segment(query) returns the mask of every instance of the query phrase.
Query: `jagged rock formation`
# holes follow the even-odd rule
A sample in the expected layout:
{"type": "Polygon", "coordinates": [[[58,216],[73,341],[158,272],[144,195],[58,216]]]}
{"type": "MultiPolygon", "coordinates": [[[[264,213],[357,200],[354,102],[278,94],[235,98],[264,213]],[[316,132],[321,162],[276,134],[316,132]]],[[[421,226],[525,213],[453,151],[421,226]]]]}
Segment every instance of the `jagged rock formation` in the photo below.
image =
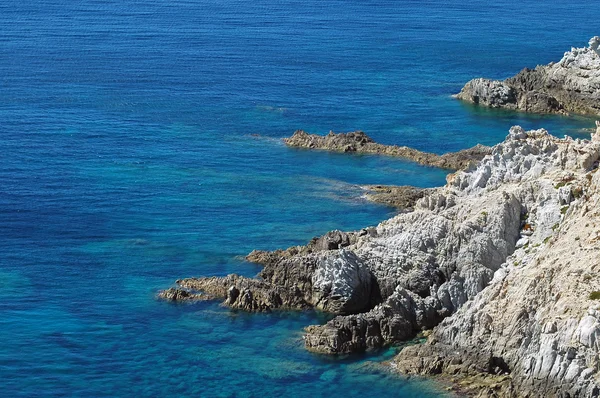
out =
{"type": "MultiPolygon", "coordinates": [[[[561,194],[561,219],[548,231],[513,253],[495,276],[489,287],[436,328],[425,345],[405,348],[395,361],[395,366],[404,373],[465,375],[482,378],[490,374],[505,375],[494,387],[480,390],[479,397],[600,397],[600,292],[600,173],[595,169],[585,175],[583,167],[581,171],[565,176],[558,189],[561,194]]],[[[580,158],[582,166],[587,166],[596,156],[586,159],[572,153],[562,158],[567,162],[580,158]]],[[[544,178],[552,177],[555,183],[562,175],[556,172],[544,178]]],[[[596,151],[599,145],[597,141],[585,146],[596,151]]],[[[546,205],[537,210],[545,211],[546,205]]]]}
{"type": "Polygon", "coordinates": [[[466,84],[456,98],[484,106],[495,108],[503,108],[538,113],[557,113],[566,114],[571,112],[581,114],[600,115],[600,56],[598,48],[600,41],[600,37],[596,36],[590,40],[588,48],[574,48],[564,54],[563,58],[558,62],[543,66],[538,66],[533,70],[526,68],[513,77],[502,81],[478,78],[470,81],[466,84]]]}
{"type": "Polygon", "coordinates": [[[225,304],[232,308],[255,312],[266,312],[275,309],[298,309],[307,308],[311,306],[304,300],[304,296],[299,290],[275,285],[261,280],[247,278],[233,274],[223,278],[214,277],[206,278],[189,278],[177,281],[178,288],[170,288],[159,293],[160,298],[172,301],[186,301],[198,299],[225,299],[225,304]]]}
{"type": "Polygon", "coordinates": [[[342,249],[336,250],[324,250],[307,254],[301,254],[289,257],[280,257],[276,262],[267,256],[268,261],[257,279],[238,276],[189,278],[176,281],[178,288],[171,288],[158,293],[158,297],[170,301],[187,301],[197,299],[225,299],[223,304],[232,308],[255,312],[264,312],[280,309],[305,309],[311,307],[324,311],[339,314],[356,313],[372,307],[374,301],[379,297],[371,272],[354,252],[342,249]]]}
{"type": "Polygon", "coordinates": [[[599,143],[556,139],[543,130],[527,132],[514,127],[505,141],[494,147],[492,155],[485,158],[476,170],[449,175],[447,186],[419,202],[414,212],[400,215],[379,225],[375,236],[351,246],[375,276],[383,302],[370,311],[362,314],[336,317],[326,324],[307,328],[306,348],[319,352],[342,353],[379,347],[384,344],[398,341],[435,325],[481,292],[517,247],[542,244],[560,223],[563,206],[582,194],[582,187],[574,183],[564,184],[596,166],[600,152],[599,143]]]}
{"type": "Polygon", "coordinates": [[[310,134],[298,129],[291,137],[284,139],[286,146],[309,149],[316,149],[340,152],[348,152],[377,154],[404,158],[426,166],[431,166],[455,170],[464,169],[477,162],[490,152],[490,148],[482,145],[478,145],[474,147],[457,152],[440,155],[424,152],[404,146],[390,145],[384,145],[375,142],[362,131],[336,134],[332,132],[325,136],[310,134]]]}
{"type": "Polygon", "coordinates": [[[187,290],[176,288],[170,288],[159,292],[158,297],[162,299],[167,301],[180,302],[190,301],[207,300],[213,299],[213,297],[205,294],[193,293],[187,290]]]}
{"type": "Polygon", "coordinates": [[[598,36],[596,36],[591,39],[590,38],[589,45],[591,50],[595,52],[599,57],[600,55],[600,37],[598,36]]]}
{"type": "Polygon", "coordinates": [[[359,231],[345,232],[337,230],[327,232],[324,236],[314,238],[304,246],[293,246],[284,250],[280,249],[273,251],[254,250],[245,257],[247,261],[263,265],[274,265],[282,259],[297,256],[301,256],[323,251],[340,249],[355,243],[359,237],[373,232],[373,228],[367,228],[359,231]]]}

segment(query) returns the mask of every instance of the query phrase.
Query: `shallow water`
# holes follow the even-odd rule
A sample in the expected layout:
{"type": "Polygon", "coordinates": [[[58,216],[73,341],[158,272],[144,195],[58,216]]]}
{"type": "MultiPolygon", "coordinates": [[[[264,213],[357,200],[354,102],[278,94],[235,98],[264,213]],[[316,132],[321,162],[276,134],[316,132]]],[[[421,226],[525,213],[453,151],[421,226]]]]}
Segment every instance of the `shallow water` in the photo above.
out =
{"type": "Polygon", "coordinates": [[[451,99],[466,80],[478,76],[505,78],[526,67],[558,60],[571,45],[583,46],[598,29],[595,14],[580,12],[593,4],[581,1],[540,6],[537,2],[459,2],[253,1],[81,1],[33,1],[0,3],[0,335],[0,378],[5,396],[365,396],[439,396],[433,384],[390,375],[372,363],[391,357],[394,349],[374,357],[325,358],[304,352],[300,339],[302,327],[325,320],[314,312],[252,315],[231,312],[213,303],[172,305],[154,300],[155,293],[180,277],[196,275],[256,274],[260,268],[241,259],[253,249],[273,249],[302,243],[331,229],[352,230],[375,224],[395,214],[393,209],[364,202],[359,184],[392,184],[428,187],[444,184],[446,172],[386,157],[337,154],[287,149],[279,139],[299,128],[312,132],[363,130],[379,142],[406,145],[437,153],[501,141],[513,123],[529,128],[545,127],[555,134],[587,137],[591,119],[528,115],[477,108],[451,99]],[[576,14],[578,23],[566,23],[569,14],[576,14]]]}

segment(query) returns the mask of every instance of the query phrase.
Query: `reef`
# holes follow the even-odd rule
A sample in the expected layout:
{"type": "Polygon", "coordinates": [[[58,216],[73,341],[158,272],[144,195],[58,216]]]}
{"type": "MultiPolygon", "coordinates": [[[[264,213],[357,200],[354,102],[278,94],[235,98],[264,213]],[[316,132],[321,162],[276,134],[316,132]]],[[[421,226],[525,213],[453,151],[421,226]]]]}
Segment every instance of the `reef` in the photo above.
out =
{"type": "Polygon", "coordinates": [[[515,76],[502,81],[479,78],[469,81],[456,96],[456,98],[479,105],[494,108],[500,108],[537,113],[553,113],[564,114],[573,113],[587,115],[600,115],[600,37],[596,36],[590,40],[588,48],[573,48],[565,54],[559,62],[541,66],[531,69],[525,68],[515,76]]]}

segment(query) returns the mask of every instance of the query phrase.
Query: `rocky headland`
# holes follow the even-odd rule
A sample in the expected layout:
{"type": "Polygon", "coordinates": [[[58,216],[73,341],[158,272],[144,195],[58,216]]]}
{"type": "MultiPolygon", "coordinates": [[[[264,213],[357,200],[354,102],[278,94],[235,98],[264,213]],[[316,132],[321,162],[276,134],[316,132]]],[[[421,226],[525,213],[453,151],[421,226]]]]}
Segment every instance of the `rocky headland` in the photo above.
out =
{"type": "Polygon", "coordinates": [[[362,131],[358,131],[346,133],[330,133],[324,136],[307,133],[299,129],[290,137],[284,139],[285,144],[290,147],[332,151],[383,155],[403,158],[423,165],[455,170],[463,169],[477,162],[490,152],[490,148],[479,144],[474,147],[456,152],[439,155],[420,151],[406,146],[388,145],[377,143],[362,131]]]}
{"type": "Polygon", "coordinates": [[[596,36],[591,39],[587,48],[573,48],[564,54],[563,58],[558,62],[536,67],[535,69],[524,69],[515,76],[502,81],[479,78],[469,81],[455,97],[462,100],[484,106],[495,108],[502,108],[537,113],[553,113],[564,114],[573,113],[587,115],[600,115],[600,37],[596,36]]]}
{"type": "MultiPolygon", "coordinates": [[[[552,183],[559,196],[560,216],[549,210],[550,202],[538,207],[538,213],[546,213],[547,220],[556,219],[550,230],[540,233],[539,226],[517,242],[516,249],[494,275],[492,282],[478,295],[459,309],[454,315],[443,320],[433,331],[425,345],[406,347],[394,361],[394,367],[401,372],[411,374],[441,374],[461,380],[469,379],[471,391],[482,397],[600,397],[600,175],[596,167],[600,142],[600,123],[596,122],[597,130],[584,152],[559,150],[565,166],[572,161],[578,162],[578,168],[560,167],[543,174],[539,180],[552,183]]],[[[559,140],[563,147],[575,141],[559,140]]]]}

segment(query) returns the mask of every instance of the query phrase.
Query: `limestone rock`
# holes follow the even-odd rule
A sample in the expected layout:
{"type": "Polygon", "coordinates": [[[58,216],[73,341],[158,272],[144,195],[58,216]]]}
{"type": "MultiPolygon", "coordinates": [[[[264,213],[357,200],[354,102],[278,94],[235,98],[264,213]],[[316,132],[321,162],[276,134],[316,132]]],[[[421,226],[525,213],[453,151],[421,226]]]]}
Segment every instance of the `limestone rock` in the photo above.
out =
{"type": "Polygon", "coordinates": [[[309,326],[305,330],[304,340],[306,348],[311,351],[328,354],[342,354],[360,352],[377,349],[387,344],[398,342],[411,338],[420,328],[425,326],[432,327],[444,317],[435,310],[435,308],[415,294],[405,289],[399,287],[384,303],[377,306],[369,312],[353,315],[336,317],[324,325],[309,326]]]}
{"type": "Polygon", "coordinates": [[[160,291],[157,295],[157,297],[163,300],[177,302],[194,301],[208,299],[209,297],[205,295],[195,294],[187,290],[178,288],[170,288],[165,290],[160,291]]]}
{"type": "Polygon", "coordinates": [[[378,225],[376,235],[360,240],[350,247],[370,270],[375,279],[382,303],[366,313],[338,317],[324,325],[308,327],[305,341],[307,348],[317,352],[340,353],[372,349],[402,340],[436,324],[479,295],[500,271],[517,248],[524,253],[531,246],[539,247],[554,235],[564,216],[563,211],[574,199],[571,192],[578,185],[577,178],[592,169],[600,156],[600,144],[584,141],[554,138],[544,130],[525,131],[519,127],[513,127],[504,142],[493,147],[492,154],[484,158],[476,169],[457,173],[447,185],[418,201],[413,212],[401,214],[378,225]],[[385,329],[386,322],[403,326],[385,329]]]}
{"type": "Polygon", "coordinates": [[[593,51],[600,57],[600,37],[598,36],[594,36],[594,37],[590,39],[589,44],[590,49],[593,51]]]}
{"type": "MultiPolygon", "coordinates": [[[[222,277],[188,278],[177,281],[178,289],[169,289],[160,293],[158,297],[171,301],[185,301],[201,299],[224,299],[223,304],[232,308],[253,312],[266,312],[279,309],[302,309],[313,307],[329,312],[343,314],[359,312],[370,308],[379,296],[373,286],[374,280],[370,271],[353,252],[342,250],[324,250],[323,252],[289,257],[266,265],[259,275],[260,279],[245,278],[234,274],[222,277]]],[[[328,236],[344,237],[343,233],[334,233],[328,236]]]]}
{"type": "MultiPolygon", "coordinates": [[[[288,289],[284,287],[273,285],[264,281],[242,277],[237,275],[229,275],[223,278],[216,277],[204,278],[188,278],[177,281],[177,285],[189,292],[201,292],[204,296],[214,299],[225,299],[224,304],[232,308],[255,312],[267,312],[278,309],[299,309],[308,308],[309,304],[305,301],[302,292],[298,289],[288,289]]],[[[198,297],[200,293],[187,293],[198,297]]]]}
{"type": "Polygon", "coordinates": [[[369,228],[358,231],[346,232],[336,230],[330,231],[320,237],[316,237],[303,246],[294,246],[284,250],[280,249],[273,251],[254,250],[246,256],[246,260],[252,262],[263,265],[274,265],[283,259],[290,258],[296,256],[300,256],[327,250],[337,250],[355,243],[359,237],[374,232],[369,228]]]}
{"type": "Polygon", "coordinates": [[[591,135],[592,141],[600,141],[600,121],[595,121],[596,129],[595,133],[592,133],[592,137],[591,135]]]}
{"type": "Polygon", "coordinates": [[[341,250],[336,253],[319,256],[316,269],[312,275],[313,305],[317,308],[324,311],[341,314],[354,313],[367,309],[371,301],[373,277],[370,271],[359,257],[353,251],[341,250]]]}
{"type": "Polygon", "coordinates": [[[463,100],[477,104],[494,108],[502,108],[517,109],[517,96],[515,90],[504,82],[480,78],[470,80],[456,97],[463,100]]]}

